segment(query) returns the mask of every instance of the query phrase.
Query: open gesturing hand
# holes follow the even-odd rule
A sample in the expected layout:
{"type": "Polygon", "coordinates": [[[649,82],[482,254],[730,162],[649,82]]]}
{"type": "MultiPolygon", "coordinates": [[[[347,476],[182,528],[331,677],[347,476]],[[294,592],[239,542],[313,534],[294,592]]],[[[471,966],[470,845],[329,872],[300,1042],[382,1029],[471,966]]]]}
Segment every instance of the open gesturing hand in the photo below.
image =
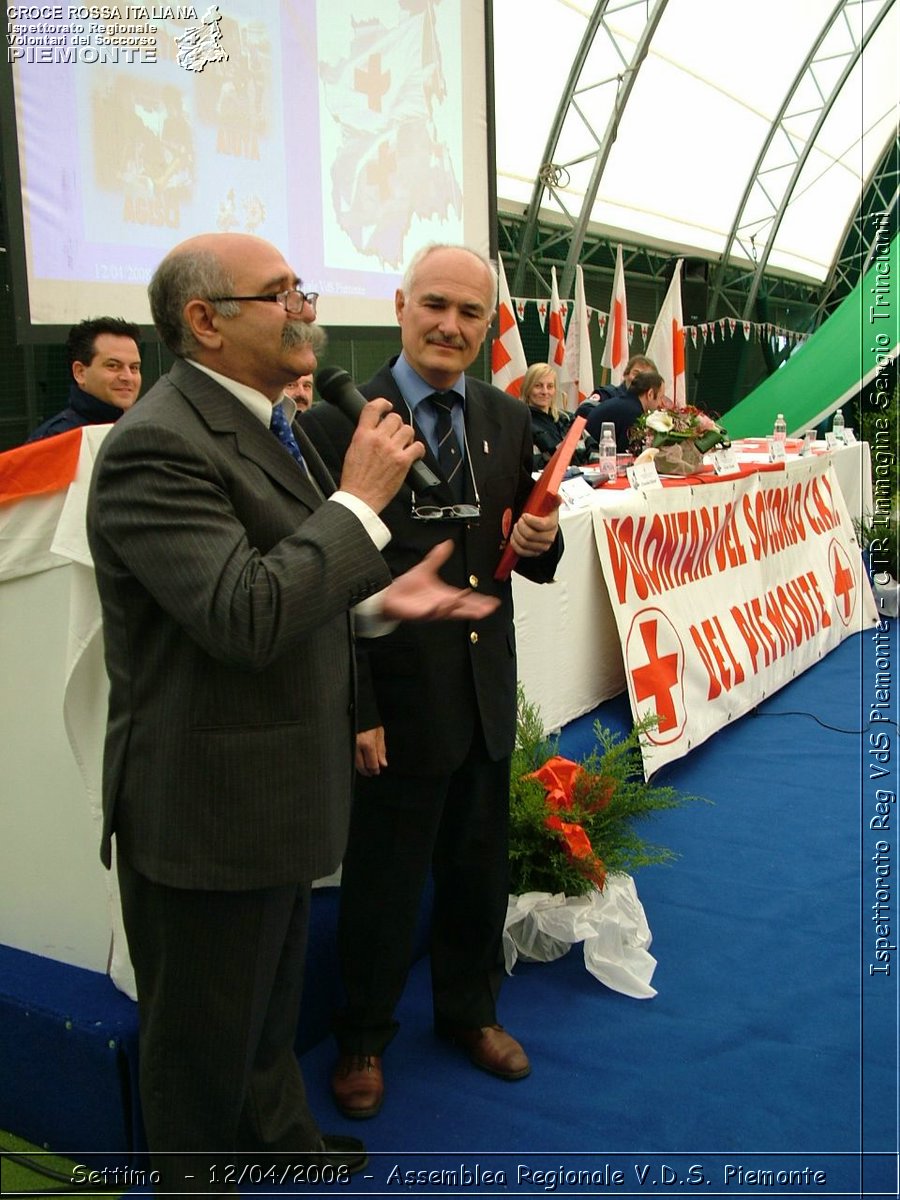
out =
{"type": "Polygon", "coordinates": [[[415,566],[394,580],[382,593],[382,615],[389,619],[414,621],[451,619],[478,620],[487,616],[497,608],[500,599],[475,593],[469,589],[457,589],[444,582],[437,572],[452,554],[453,542],[449,540],[438,544],[415,566]]]}

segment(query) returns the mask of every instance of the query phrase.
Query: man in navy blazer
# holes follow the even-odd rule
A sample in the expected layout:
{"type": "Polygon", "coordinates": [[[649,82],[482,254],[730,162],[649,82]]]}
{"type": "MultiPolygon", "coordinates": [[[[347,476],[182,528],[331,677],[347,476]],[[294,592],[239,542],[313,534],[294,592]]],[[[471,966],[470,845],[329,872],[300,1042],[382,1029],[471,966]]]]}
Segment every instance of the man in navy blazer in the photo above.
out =
{"type": "MultiPolygon", "coordinates": [[[[531,1068],[523,1048],[497,1022],[496,1002],[502,976],[502,933],[507,905],[509,764],[515,736],[517,679],[511,584],[493,577],[507,539],[520,556],[517,570],[537,583],[551,581],[561,550],[557,511],[544,518],[521,513],[531,488],[532,438],[528,408],[519,400],[466,374],[484,342],[496,306],[497,276],[490,262],[463,246],[431,246],[415,257],[395,298],[403,351],[360,389],[366,397],[385,396],[428,446],[424,461],[444,482],[432,496],[397,494],[382,514],[393,535],[384,555],[396,575],[445,537],[453,537],[453,553],[442,572],[449,582],[498,599],[498,608],[477,627],[454,622],[401,627],[381,639],[357,641],[360,682],[356,791],[341,884],[340,949],[347,1004],[336,1025],[340,1056],[331,1084],[340,1111],[357,1119],[377,1114],[384,1094],[382,1055],[397,1028],[393,1012],[406,981],[421,895],[430,868],[435,882],[430,952],[436,1032],[460,1044],[477,1066],[507,1080],[524,1078],[531,1068]],[[452,410],[453,445],[462,486],[455,495],[442,468],[434,395],[452,410]]],[[[333,471],[339,472],[351,429],[342,414],[327,404],[317,404],[300,420],[333,471]]]]}
{"type": "Polygon", "coordinates": [[[447,587],[435,574],[449,546],[393,583],[381,552],[390,535],[378,516],[423,450],[384,399],[370,405],[350,443],[338,489],[282,397],[286,383],[314,369],[324,336],[314,324],[316,303],[274,245],[242,234],[207,234],[185,241],[166,256],[149,284],[153,322],[177,361],[138,405],[126,412],[102,444],[92,481],[87,523],[102,608],[110,697],[104,759],[102,860],[110,866],[113,837],[126,931],[137,983],[140,1020],[140,1087],[145,1128],[160,1188],[175,1193],[237,1191],[225,1168],[285,1153],[294,1161],[328,1161],[339,1181],[366,1162],[360,1141],[321,1133],[309,1106],[293,1049],[302,988],[311,880],[334,871],[344,850],[353,771],[355,683],[350,610],[378,592],[377,611],[390,618],[479,617],[492,609],[490,600],[447,587]]]}

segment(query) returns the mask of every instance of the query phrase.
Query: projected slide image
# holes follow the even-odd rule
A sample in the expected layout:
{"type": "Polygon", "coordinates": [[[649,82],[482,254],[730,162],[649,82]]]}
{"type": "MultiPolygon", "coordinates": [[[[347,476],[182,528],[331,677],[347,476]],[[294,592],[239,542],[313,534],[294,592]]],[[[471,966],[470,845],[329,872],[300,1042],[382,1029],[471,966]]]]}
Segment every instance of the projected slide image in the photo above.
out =
{"type": "Polygon", "coordinates": [[[244,22],[224,17],[221,22],[222,44],[229,47],[228,58],[216,71],[206,70],[196,78],[199,119],[216,130],[215,149],[216,154],[254,161],[261,159],[261,150],[278,132],[273,126],[275,90],[272,31],[257,19],[244,22]]]}
{"type": "Polygon", "coordinates": [[[112,312],[148,324],[146,283],[165,251],[186,237],[210,230],[256,233],[282,248],[310,290],[321,292],[320,318],[330,324],[393,324],[393,296],[406,262],[426,241],[462,241],[489,249],[483,0],[284,0],[261,7],[253,0],[197,8],[121,6],[99,21],[60,22],[54,39],[23,23],[15,25],[10,46],[30,322],[67,325],[89,313],[112,312]]]}
{"type": "Polygon", "coordinates": [[[91,96],[90,152],[94,193],[112,193],[120,198],[121,220],[127,224],[157,224],[180,228],[182,207],[189,204],[194,194],[196,148],[188,97],[178,87],[157,85],[149,79],[133,79],[124,73],[116,73],[104,78],[96,75],[92,81],[91,96]]]}
{"type": "Polygon", "coordinates": [[[330,262],[358,265],[361,258],[373,257],[386,267],[400,268],[405,258],[406,240],[414,226],[451,242],[462,238],[462,133],[459,124],[445,118],[449,102],[443,57],[452,60],[451,78],[460,78],[460,34],[458,16],[447,4],[438,38],[436,6],[420,0],[402,0],[394,7],[380,2],[372,6],[373,16],[359,17],[362,7],[357,5],[346,29],[320,38],[320,74],[325,111],[322,121],[323,177],[329,180],[335,226],[326,225],[326,256],[330,262]],[[338,230],[345,234],[350,247],[336,235],[338,230]]]}

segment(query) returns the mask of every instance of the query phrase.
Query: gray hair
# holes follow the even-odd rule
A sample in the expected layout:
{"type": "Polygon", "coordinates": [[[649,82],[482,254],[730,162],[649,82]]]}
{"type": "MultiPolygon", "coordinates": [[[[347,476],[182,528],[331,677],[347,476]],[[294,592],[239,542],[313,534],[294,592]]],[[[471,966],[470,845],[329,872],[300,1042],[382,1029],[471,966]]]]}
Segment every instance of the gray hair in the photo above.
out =
{"type": "Polygon", "coordinates": [[[489,273],[492,281],[492,300],[491,313],[495,311],[497,306],[499,290],[498,272],[493,262],[488,258],[470,247],[455,244],[435,243],[430,243],[419,249],[410,261],[405,271],[401,286],[404,295],[409,296],[415,282],[416,275],[424,260],[432,253],[439,250],[457,250],[469,254],[484,266],[489,273]]]}
{"type": "MultiPolygon", "coordinates": [[[[150,282],[148,289],[152,318],[163,343],[173,354],[185,358],[193,358],[200,347],[184,317],[184,309],[189,301],[197,298],[208,300],[210,296],[228,294],[234,291],[234,281],[215,254],[207,250],[186,250],[167,255],[158,266],[150,282]]],[[[215,305],[216,310],[225,318],[237,316],[241,307],[235,301],[222,301],[215,305]]]]}

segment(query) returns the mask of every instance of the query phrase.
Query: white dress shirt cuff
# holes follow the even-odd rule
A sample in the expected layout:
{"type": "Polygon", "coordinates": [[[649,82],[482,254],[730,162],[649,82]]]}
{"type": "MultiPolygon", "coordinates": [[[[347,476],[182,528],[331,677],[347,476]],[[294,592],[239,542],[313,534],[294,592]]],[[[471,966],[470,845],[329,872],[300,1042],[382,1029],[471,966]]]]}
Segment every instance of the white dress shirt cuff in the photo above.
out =
{"type": "Polygon", "coordinates": [[[378,550],[382,550],[390,541],[390,531],[374,510],[365,501],[352,494],[341,490],[337,490],[328,497],[329,501],[341,503],[358,517],[378,550]]]}
{"type": "MultiPolygon", "coordinates": [[[[381,618],[382,593],[378,592],[353,607],[354,627],[357,634],[366,637],[379,637],[389,633],[397,627],[398,621],[381,618]]],[[[378,550],[382,550],[390,540],[390,530],[367,503],[352,494],[338,490],[329,497],[329,501],[341,503],[356,515],[363,525],[378,550]]]]}

